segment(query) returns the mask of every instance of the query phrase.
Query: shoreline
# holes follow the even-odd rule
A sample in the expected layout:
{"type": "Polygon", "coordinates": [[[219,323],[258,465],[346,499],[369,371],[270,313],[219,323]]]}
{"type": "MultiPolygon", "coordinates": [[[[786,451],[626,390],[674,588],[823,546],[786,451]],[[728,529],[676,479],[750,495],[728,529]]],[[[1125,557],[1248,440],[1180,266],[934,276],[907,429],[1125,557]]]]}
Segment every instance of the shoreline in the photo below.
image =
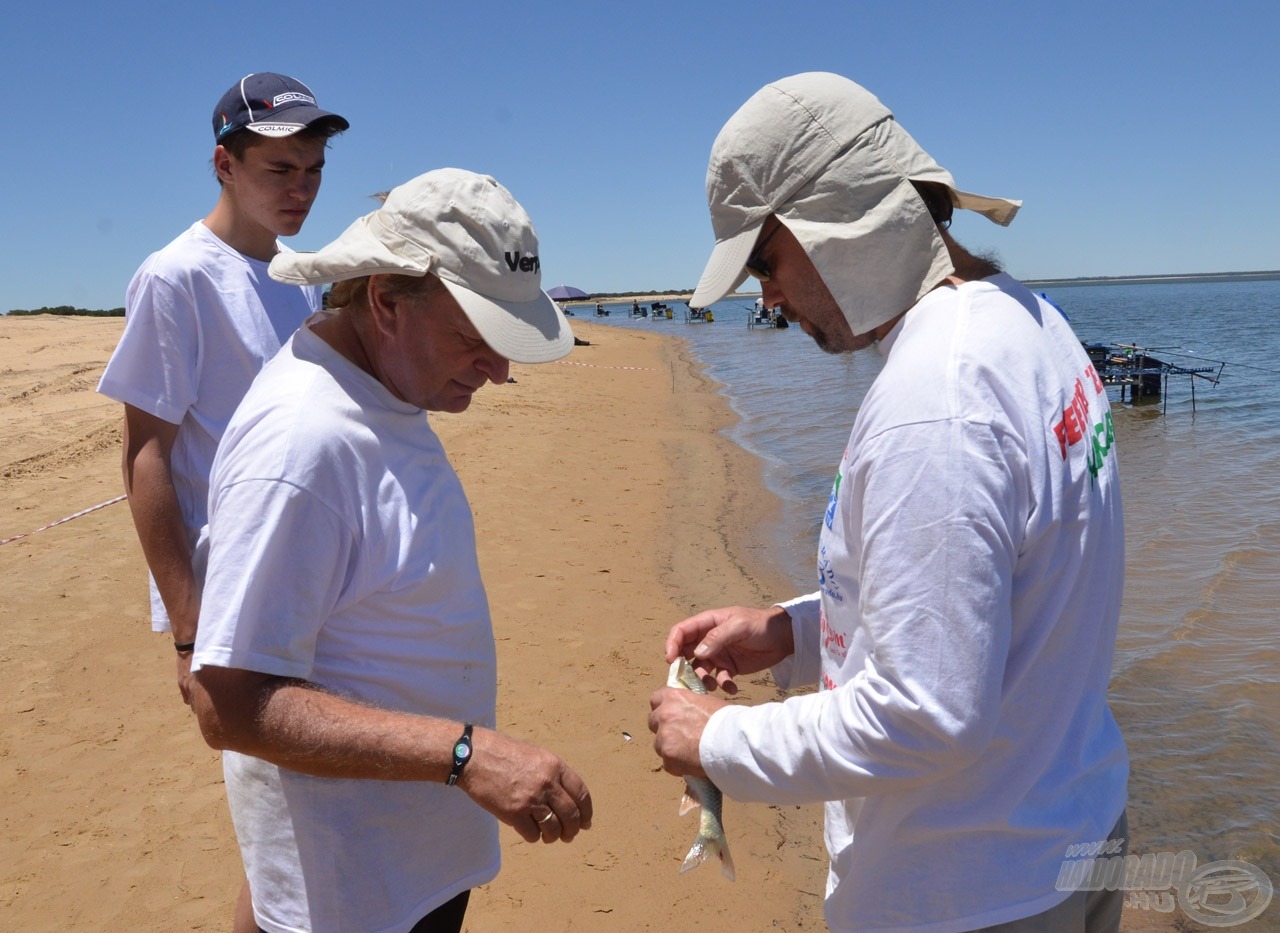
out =
{"type": "MultiPolygon", "coordinates": [[[[612,305],[636,302],[643,304],[650,304],[655,301],[662,302],[678,301],[683,303],[692,297],[692,292],[643,295],[622,295],[606,298],[595,298],[577,299],[556,302],[563,308],[592,307],[598,302],[607,305],[612,305]]],[[[753,299],[760,296],[759,292],[742,293],[736,292],[725,296],[720,300],[730,300],[753,299]]]]}
{"type": "MultiPolygon", "coordinates": [[[[736,417],[679,338],[575,321],[574,328],[589,342],[560,364],[511,367],[515,385],[489,387],[465,414],[431,416],[471,501],[500,660],[498,721],[504,731],[560,753],[586,779],[596,805],[595,827],[570,845],[528,845],[505,826],[501,831],[504,866],[496,881],[474,892],[465,928],[473,933],[518,927],[535,914],[557,929],[682,927],[692,917],[708,932],[821,926],[825,867],[819,810],[725,804],[725,822],[739,882],[730,885],[711,867],[677,873],[695,831],[696,815],[677,816],[680,782],[659,769],[647,729],[648,695],[666,681],[661,641],[670,625],[699,608],[789,596],[788,582],[756,557],[768,537],[760,530],[780,504],[763,487],[763,464],[725,436],[736,417]]],[[[145,571],[126,503],[118,503],[32,535],[35,529],[121,494],[119,406],[93,392],[123,320],[40,316],[0,322],[0,421],[6,455],[0,467],[0,538],[27,535],[0,547],[7,596],[0,611],[7,637],[0,701],[9,713],[0,727],[0,790],[7,802],[0,904],[10,924],[39,928],[53,915],[73,929],[225,929],[242,876],[223,791],[219,755],[204,744],[174,685],[169,642],[149,633],[145,571]]],[[[762,702],[778,694],[766,678],[743,684],[747,701],[762,702]]]]}
{"type": "MultiPolygon", "coordinates": [[[[764,463],[728,438],[737,417],[680,337],[575,320],[574,329],[591,342],[560,364],[513,368],[516,385],[485,390],[465,415],[432,417],[471,500],[499,656],[499,721],[506,732],[553,748],[584,776],[596,800],[596,826],[569,846],[528,845],[502,827],[503,871],[473,896],[465,930],[476,933],[522,928],[533,911],[553,929],[683,929],[693,922],[711,933],[759,929],[822,929],[826,862],[819,809],[725,803],[725,825],[740,878],[730,885],[711,866],[678,874],[697,816],[677,817],[679,782],[659,770],[646,726],[648,694],[666,680],[660,642],[669,625],[698,608],[790,596],[793,588],[758,554],[770,552],[766,527],[782,504],[763,484],[764,463]]],[[[0,318],[0,539],[24,536],[0,547],[6,590],[0,609],[7,644],[0,654],[0,791],[7,803],[0,846],[0,909],[13,927],[43,928],[51,915],[71,929],[226,930],[242,875],[216,753],[206,746],[172,682],[173,656],[167,640],[149,632],[145,571],[126,504],[116,503],[38,533],[38,528],[120,495],[120,414],[93,389],[124,324],[120,318],[0,318]]],[[[1171,933],[1181,918],[1130,908],[1120,930],[1171,933]]],[[[768,679],[756,676],[742,687],[754,703],[778,696],[768,679]]]]}

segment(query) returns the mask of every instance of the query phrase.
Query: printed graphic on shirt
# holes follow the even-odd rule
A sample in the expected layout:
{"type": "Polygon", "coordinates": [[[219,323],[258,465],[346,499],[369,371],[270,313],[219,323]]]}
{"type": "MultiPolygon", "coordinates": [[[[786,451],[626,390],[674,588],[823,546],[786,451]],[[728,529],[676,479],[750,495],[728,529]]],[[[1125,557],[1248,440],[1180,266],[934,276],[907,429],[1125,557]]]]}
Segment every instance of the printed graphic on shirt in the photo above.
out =
{"type": "Polygon", "coordinates": [[[839,664],[843,664],[848,652],[848,645],[844,634],[831,626],[825,612],[820,612],[820,620],[823,650],[834,660],[839,664]]]}
{"type": "Polygon", "coordinates": [[[843,464],[841,470],[837,472],[828,503],[824,519],[826,528],[832,530],[840,485],[841,485],[843,464]]]}
{"type": "MultiPolygon", "coordinates": [[[[1114,431],[1110,408],[1105,408],[1097,418],[1092,417],[1094,406],[1090,406],[1090,397],[1081,378],[1076,378],[1071,401],[1064,407],[1062,418],[1052,426],[1058,440],[1061,456],[1066,461],[1070,447],[1084,443],[1086,460],[1091,478],[1096,478],[1114,444],[1114,431]]],[[[1093,397],[1102,396],[1106,389],[1091,363],[1086,367],[1085,374],[1093,389],[1093,397]]]]}
{"type": "Polygon", "coordinates": [[[820,544],[818,565],[819,585],[824,595],[837,602],[843,602],[843,597],[838,584],[835,579],[835,574],[831,559],[828,557],[826,544],[820,544]]]}

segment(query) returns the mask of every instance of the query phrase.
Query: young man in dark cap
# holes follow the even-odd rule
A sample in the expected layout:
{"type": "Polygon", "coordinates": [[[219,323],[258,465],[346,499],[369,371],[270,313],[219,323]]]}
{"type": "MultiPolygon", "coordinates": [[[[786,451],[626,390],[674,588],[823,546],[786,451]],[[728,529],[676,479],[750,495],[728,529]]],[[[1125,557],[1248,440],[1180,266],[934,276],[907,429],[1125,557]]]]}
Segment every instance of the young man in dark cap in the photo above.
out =
{"type": "MultiPolygon", "coordinates": [[[[298,234],[318,193],[328,140],[350,126],[345,118],[319,108],[312,90],[296,79],[276,73],[257,73],[244,76],[221,97],[211,117],[215,142],[212,163],[221,191],[212,212],[144,262],[130,283],[126,298],[126,328],[97,389],[125,405],[123,472],[133,518],[149,571],[152,630],[171,633],[176,651],[177,683],[184,702],[190,702],[190,669],[198,617],[205,548],[200,537],[207,520],[208,473],[222,432],[255,375],[306,317],[320,306],[322,289],[280,285],[267,276],[268,262],[285,248],[276,238],[298,234]]],[[[235,930],[253,929],[247,887],[241,893],[235,930]]]]}
{"type": "MultiPolygon", "coordinates": [[[[752,275],[762,281],[763,298],[833,354],[877,346],[884,367],[858,408],[820,529],[816,565],[819,591],[766,609],[734,607],[706,611],[677,624],[666,639],[667,661],[689,656],[706,682],[733,690],[732,679],[771,667],[779,686],[819,685],[819,692],[749,708],[670,688],[653,694],[650,726],[667,771],[710,778],[731,798],[779,805],[823,802],[830,863],[824,912],[832,930],[1039,933],[1117,930],[1124,891],[1080,889],[1067,857],[1080,845],[1124,855],[1127,755],[1106,697],[1120,609],[1124,559],[1119,480],[1106,392],[1064,316],[986,259],[967,252],[947,232],[953,209],[968,209],[1007,225],[1021,203],[967,193],[896,123],[891,112],[864,88],[835,74],[801,74],[761,88],[725,125],[713,146],[706,187],[718,244],[690,304],[708,306],[752,275]]],[[[834,409],[850,408],[854,400],[827,399],[834,409]]]]}
{"type": "MultiPolygon", "coordinates": [[[[256,923],[266,931],[458,931],[472,890],[492,880],[499,868],[498,822],[511,825],[526,841],[569,842],[592,823],[592,800],[582,779],[559,756],[496,730],[496,654],[489,607],[479,569],[471,509],[429,417],[432,411],[463,412],[483,386],[506,384],[510,362],[545,363],[569,354],[574,338],[559,308],[541,289],[538,239],[526,212],[493,177],[440,168],[393,189],[380,209],[358,220],[320,252],[279,255],[270,265],[273,278],[298,285],[334,283],[329,311],[308,319],[256,379],[227,429],[211,473],[209,562],[192,681],[193,705],[207,740],[222,753],[228,798],[252,891],[256,923]]],[[[541,918],[535,927],[556,929],[555,919],[541,918]]]]}
{"type": "Polygon", "coordinates": [[[277,239],[299,233],[319,189],[328,138],[348,128],[346,119],[319,108],[309,87],[293,78],[271,72],[246,75],[223,94],[212,115],[215,148],[211,162],[221,189],[213,211],[143,263],[128,286],[125,331],[99,383],[99,391],[125,404],[124,477],[134,521],[150,572],[153,630],[171,632],[177,650],[178,688],[189,703],[189,672],[199,609],[202,550],[198,537],[206,522],[208,475],[221,433],[255,375],[321,301],[321,289],[282,285],[267,276],[268,262],[285,248],[277,239]]]}

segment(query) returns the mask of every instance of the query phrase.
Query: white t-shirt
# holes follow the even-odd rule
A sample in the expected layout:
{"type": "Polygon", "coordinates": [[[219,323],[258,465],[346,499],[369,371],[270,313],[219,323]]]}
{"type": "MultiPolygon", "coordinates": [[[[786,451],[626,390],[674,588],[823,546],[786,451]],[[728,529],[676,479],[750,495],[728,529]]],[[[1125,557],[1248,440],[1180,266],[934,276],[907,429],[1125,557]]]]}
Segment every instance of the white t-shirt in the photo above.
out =
{"type": "MultiPolygon", "coordinates": [[[[423,410],[396,399],[376,380],[340,355],[304,325],[259,375],[227,428],[211,477],[209,562],[193,666],[233,667],[304,680],[371,706],[493,727],[495,718],[496,659],[488,606],[479,571],[471,512],[461,486],[423,410]]],[[[228,795],[260,926],[267,930],[405,931],[439,904],[495,876],[499,867],[498,822],[457,788],[438,783],[335,779],[308,776],[228,751],[223,759],[228,795]]]]}
{"type": "MultiPolygon", "coordinates": [[[[208,476],[217,446],[231,415],[256,375],[304,319],[321,305],[322,288],[285,285],[267,275],[268,263],[245,256],[219,239],[199,221],[166,246],[149,257],[136,272],[126,294],[126,327],[99,383],[98,391],[180,427],[170,456],[173,480],[190,545],[194,548],[207,516],[208,476]]],[[[171,626],[153,579],[151,583],[152,620],[155,631],[168,631],[171,626]]]]}
{"type": "Polygon", "coordinates": [[[997,924],[1047,911],[1070,894],[1054,888],[1068,845],[1105,840],[1124,807],[1128,767],[1125,746],[1105,701],[1121,600],[1124,555],[1119,483],[1108,399],[1077,339],[1060,313],[1008,276],[1002,275],[927,294],[880,344],[886,362],[857,415],[825,515],[818,551],[819,592],[789,603],[797,652],[773,672],[783,687],[820,682],[820,692],[762,706],[725,709],[711,717],[699,750],[707,774],[732,798],[773,803],[826,802],[825,834],[831,861],[825,910],[831,929],[943,933],[997,924]]]}

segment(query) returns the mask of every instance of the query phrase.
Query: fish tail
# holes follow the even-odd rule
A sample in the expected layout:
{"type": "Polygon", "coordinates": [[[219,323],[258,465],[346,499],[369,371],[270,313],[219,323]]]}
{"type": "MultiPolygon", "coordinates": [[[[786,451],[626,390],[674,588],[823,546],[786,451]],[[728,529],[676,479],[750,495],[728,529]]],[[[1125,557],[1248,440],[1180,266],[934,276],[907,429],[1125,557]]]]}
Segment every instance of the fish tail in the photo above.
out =
{"type": "Polygon", "coordinates": [[[733,860],[723,836],[718,837],[705,835],[698,835],[684,860],[680,869],[681,874],[699,866],[713,857],[719,860],[723,874],[731,881],[735,880],[736,874],[733,860]]]}

